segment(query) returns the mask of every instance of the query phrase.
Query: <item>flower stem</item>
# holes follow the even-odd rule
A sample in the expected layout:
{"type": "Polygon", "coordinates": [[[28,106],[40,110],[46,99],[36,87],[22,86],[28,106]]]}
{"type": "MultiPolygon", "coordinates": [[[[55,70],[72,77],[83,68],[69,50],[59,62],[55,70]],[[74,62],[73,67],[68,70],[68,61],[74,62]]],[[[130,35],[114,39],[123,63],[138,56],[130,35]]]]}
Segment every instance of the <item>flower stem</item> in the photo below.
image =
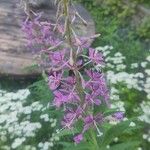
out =
{"type": "MultiPolygon", "coordinates": [[[[69,10],[70,0],[63,0],[64,7],[65,21],[65,27],[66,31],[65,31],[67,42],[69,46],[70,50],[70,65],[75,66],[76,64],[76,60],[77,56],[72,43],[71,24],[69,13],[69,10]]],[[[76,89],[79,95],[81,102],[82,103],[84,103],[84,90],[81,83],[83,82],[81,82],[82,78],[81,80],[79,73],[78,74],[78,70],[75,69],[74,71],[73,69],[74,75],[75,73],[76,83],[76,89]]]]}
{"type": "Polygon", "coordinates": [[[93,130],[91,128],[90,132],[90,136],[93,142],[92,143],[93,145],[91,146],[95,149],[92,150],[100,150],[99,146],[96,139],[96,136],[93,130]]]}

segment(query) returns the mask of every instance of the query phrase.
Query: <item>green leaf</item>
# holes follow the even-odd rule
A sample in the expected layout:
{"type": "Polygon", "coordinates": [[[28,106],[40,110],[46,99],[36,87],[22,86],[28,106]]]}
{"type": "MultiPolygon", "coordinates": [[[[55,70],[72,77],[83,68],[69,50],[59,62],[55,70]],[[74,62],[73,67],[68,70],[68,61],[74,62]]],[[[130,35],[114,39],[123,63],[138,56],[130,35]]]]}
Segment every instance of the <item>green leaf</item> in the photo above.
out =
{"type": "Polygon", "coordinates": [[[44,80],[40,80],[38,81],[33,83],[33,84],[27,87],[30,89],[31,95],[29,97],[29,101],[41,101],[42,104],[46,104],[46,105],[53,100],[53,94],[51,90],[49,88],[47,84],[44,80]]]}
{"type": "MultiPolygon", "coordinates": [[[[115,125],[109,129],[108,130],[104,135],[102,138],[101,146],[104,147],[105,147],[112,142],[115,137],[117,137],[122,134],[125,130],[129,128],[129,123],[130,125],[131,120],[126,120],[128,121],[123,121],[119,123],[116,125],[115,125]]],[[[132,129],[134,129],[133,126],[132,129]]]]}
{"type": "Polygon", "coordinates": [[[59,132],[61,133],[58,133],[59,138],[60,137],[70,135],[77,134],[78,132],[79,131],[75,129],[69,130],[65,129],[61,131],[59,132]]]}
{"type": "Polygon", "coordinates": [[[48,75],[44,72],[46,71],[42,71],[42,76],[46,83],[47,81],[48,83],[48,75]]]}
{"type": "Polygon", "coordinates": [[[59,142],[57,143],[65,147],[69,147],[72,146],[72,143],[68,142],[59,142]]]}
{"type": "Polygon", "coordinates": [[[62,149],[64,150],[71,150],[69,149],[74,150],[92,150],[90,145],[88,143],[84,142],[81,143],[77,145],[73,144],[72,143],[69,147],[69,145],[66,147],[62,149]]]}
{"type": "Polygon", "coordinates": [[[136,147],[140,144],[140,141],[130,141],[128,142],[117,144],[109,148],[111,149],[108,150],[128,150],[132,149],[136,147]]]}
{"type": "Polygon", "coordinates": [[[104,115],[105,117],[113,114],[117,112],[121,112],[116,110],[118,109],[108,109],[110,110],[106,110],[104,113],[104,115]]]}

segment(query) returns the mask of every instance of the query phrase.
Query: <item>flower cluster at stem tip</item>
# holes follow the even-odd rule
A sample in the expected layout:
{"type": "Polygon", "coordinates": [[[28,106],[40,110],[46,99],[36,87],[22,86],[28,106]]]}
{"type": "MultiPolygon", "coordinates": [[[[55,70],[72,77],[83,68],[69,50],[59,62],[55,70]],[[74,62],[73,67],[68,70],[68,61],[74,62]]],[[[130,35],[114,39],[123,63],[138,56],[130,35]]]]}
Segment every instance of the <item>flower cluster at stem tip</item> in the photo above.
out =
{"type": "MultiPolygon", "coordinates": [[[[24,23],[22,29],[26,34],[29,41],[29,45],[34,47],[36,45],[40,51],[40,55],[45,56],[46,60],[42,60],[42,65],[45,64],[48,69],[48,83],[49,87],[53,92],[54,96],[53,105],[58,108],[64,108],[64,116],[61,122],[63,129],[70,129],[74,128],[76,124],[79,120],[83,122],[83,127],[79,134],[74,137],[74,141],[78,144],[83,140],[83,136],[85,132],[92,128],[97,130],[100,136],[101,133],[97,126],[105,121],[105,117],[102,112],[95,113],[94,108],[104,104],[109,107],[109,91],[107,87],[105,76],[103,73],[95,69],[94,70],[94,66],[99,64],[104,65],[104,59],[102,54],[95,49],[90,46],[90,41],[100,35],[95,35],[88,37],[82,37],[77,35],[73,27],[76,18],[80,18],[81,22],[86,25],[86,22],[79,14],[72,3],[69,1],[60,1],[57,5],[58,8],[56,16],[56,23],[52,23],[46,19],[46,21],[42,19],[42,14],[34,14],[32,18],[28,17],[24,23]],[[70,14],[70,5],[73,8],[70,14]],[[62,22],[62,17],[64,20],[64,25],[62,22]]],[[[121,112],[114,114],[115,118],[120,120],[123,116],[121,112]]]]}

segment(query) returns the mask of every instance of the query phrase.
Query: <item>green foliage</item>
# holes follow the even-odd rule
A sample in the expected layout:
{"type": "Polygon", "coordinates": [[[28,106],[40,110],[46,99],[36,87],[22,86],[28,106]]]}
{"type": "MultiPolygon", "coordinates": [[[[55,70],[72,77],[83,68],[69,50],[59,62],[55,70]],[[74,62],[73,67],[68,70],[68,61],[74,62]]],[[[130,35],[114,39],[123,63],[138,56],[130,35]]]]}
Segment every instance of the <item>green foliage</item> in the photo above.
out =
{"type": "Polygon", "coordinates": [[[135,150],[137,149],[137,146],[141,143],[138,141],[127,141],[129,142],[117,144],[109,148],[111,149],[108,150],[126,150],[130,149],[135,150]]]}
{"type": "Polygon", "coordinates": [[[59,132],[61,133],[58,133],[58,136],[61,137],[70,135],[79,133],[80,132],[76,129],[73,129],[69,130],[65,129],[59,132]]]}
{"type": "Polygon", "coordinates": [[[91,145],[87,144],[89,143],[84,144],[86,143],[81,143],[77,145],[72,144],[68,142],[69,143],[65,142],[61,142],[61,143],[64,147],[63,150],[70,150],[68,149],[75,150],[93,150],[95,149],[91,149],[91,145]]]}
{"type": "Polygon", "coordinates": [[[129,89],[122,84],[118,84],[118,88],[120,92],[120,97],[123,102],[125,102],[125,106],[126,112],[127,117],[136,117],[141,114],[141,112],[137,112],[135,113],[133,108],[137,108],[139,104],[140,103],[144,100],[142,99],[146,99],[146,96],[144,92],[140,92],[134,89],[129,89]]]}
{"type": "Polygon", "coordinates": [[[137,29],[137,31],[138,35],[142,38],[150,39],[150,19],[148,18],[144,18],[144,20],[143,21],[137,29]]]}
{"type": "Polygon", "coordinates": [[[122,20],[123,19],[126,17],[127,17],[133,14],[134,12],[135,3],[134,5],[132,2],[132,5],[128,5],[126,2],[118,0],[97,0],[97,3],[103,7],[104,13],[106,15],[112,15],[112,14],[122,20]]]}
{"type": "MultiPolygon", "coordinates": [[[[135,12],[135,6],[140,3],[145,2],[145,4],[149,4],[149,0],[134,0],[130,1],[134,5],[127,5],[121,0],[76,0],[82,2],[85,7],[89,10],[96,23],[96,32],[100,32],[102,35],[99,39],[94,42],[94,46],[105,45],[112,45],[114,48],[113,53],[116,53],[119,49],[127,58],[126,64],[129,65],[133,62],[139,61],[147,54],[144,49],[142,42],[146,39],[150,38],[150,19],[145,19],[137,29],[133,29],[130,25],[130,21],[131,17],[135,12]],[[97,8],[97,3],[99,5],[97,8]]],[[[101,137],[97,137],[100,149],[97,150],[106,150],[106,146],[110,144],[110,150],[125,150],[130,149],[134,150],[144,141],[141,141],[140,136],[142,137],[141,126],[129,127],[131,120],[129,120],[120,123],[114,126],[107,123],[98,127],[103,131],[104,135],[101,137]],[[117,144],[113,142],[115,137],[120,137],[120,138],[117,144]]],[[[22,86],[25,87],[33,82],[33,84],[29,86],[31,93],[27,100],[26,105],[30,105],[34,101],[39,101],[46,106],[48,103],[52,102],[53,96],[47,85],[44,80],[40,80],[36,82],[32,81],[17,83],[20,82],[16,80],[8,84],[6,81],[4,82],[1,80],[0,88],[6,88],[11,90],[15,87],[17,88],[22,86]]],[[[72,134],[76,134],[80,131],[80,127],[79,130],[62,130],[59,135],[61,139],[58,148],[56,145],[55,149],[68,150],[70,149],[75,150],[95,150],[90,142],[95,141],[90,137],[91,133],[85,134],[85,140],[78,145],[74,145],[72,138],[72,134]]],[[[121,96],[121,100],[125,102],[125,106],[127,111],[127,117],[131,118],[140,114],[142,112],[135,113],[132,109],[137,107],[142,100],[145,99],[144,92],[143,94],[139,93],[135,90],[130,90],[125,88],[121,85],[117,85],[120,86],[121,96]]],[[[48,134],[51,130],[48,124],[44,124],[46,127],[40,130],[36,139],[32,142],[35,143],[41,138],[48,138],[48,134]]],[[[50,107],[43,112],[49,114],[59,119],[64,114],[50,107]]],[[[103,107],[98,108],[103,112],[106,117],[117,111],[113,109],[107,110],[103,107]]],[[[32,114],[32,121],[37,121],[40,113],[36,112],[35,114],[32,114]]],[[[96,135],[94,131],[91,131],[93,136],[96,135]]],[[[148,143],[144,143],[145,146],[148,143]]],[[[42,75],[45,76],[45,74],[42,75]]],[[[60,126],[57,127],[60,128],[60,126]]]]}
{"type": "Polygon", "coordinates": [[[40,80],[36,82],[35,82],[31,85],[28,87],[30,89],[31,93],[30,97],[28,99],[32,101],[32,100],[37,101],[41,101],[41,102],[46,104],[46,106],[48,102],[52,102],[53,98],[53,95],[48,86],[46,82],[44,81],[46,80],[40,80]]]}
{"type": "Polygon", "coordinates": [[[16,91],[16,90],[25,88],[35,82],[36,81],[40,79],[36,77],[37,78],[28,78],[30,79],[22,77],[18,78],[20,77],[7,76],[3,76],[1,77],[0,78],[0,89],[1,89],[9,91],[16,91]]]}
{"type": "Polygon", "coordinates": [[[114,47],[113,53],[114,52],[115,53],[119,50],[127,59],[126,65],[129,66],[129,64],[133,63],[142,59],[148,54],[147,50],[145,50],[146,45],[145,44],[145,40],[146,35],[144,35],[145,37],[141,39],[141,36],[138,35],[137,32],[136,28],[132,27],[131,23],[133,14],[136,15],[136,6],[141,3],[146,1],[136,0],[130,0],[128,5],[127,1],[117,0],[95,0],[97,1],[89,0],[77,0],[78,2],[82,2],[82,3],[90,12],[96,24],[96,31],[97,33],[101,33],[101,37],[100,37],[94,42],[94,46],[101,45],[101,46],[106,45],[110,45],[114,47]]]}
{"type": "MultiPolygon", "coordinates": [[[[132,131],[134,132],[137,128],[137,126],[133,127],[129,127],[130,123],[134,120],[129,120],[118,123],[117,125],[111,125],[107,123],[101,126],[101,131],[102,129],[104,133],[105,134],[101,137],[94,138],[96,137],[96,132],[92,130],[86,132],[84,136],[84,141],[77,145],[74,145],[74,143],[69,142],[69,138],[68,141],[66,136],[70,136],[74,132],[74,133],[78,133],[78,131],[74,131],[65,130],[61,132],[60,131],[60,136],[65,136],[65,142],[62,141],[58,143],[63,146],[63,150],[69,150],[67,149],[78,150],[106,150],[107,145],[110,145],[110,149],[114,150],[115,148],[121,150],[126,150],[127,148],[134,149],[138,147],[141,142],[138,140],[137,139],[130,141],[130,138],[128,138],[124,141],[123,142],[119,141],[119,143],[115,144],[113,142],[114,138],[117,137],[125,136],[126,134],[131,137],[131,133],[132,131]],[[129,131],[130,129],[130,133],[129,131]]],[[[140,129],[140,126],[139,127],[140,129]]]]}
{"type": "MultiPolygon", "coordinates": [[[[121,135],[124,131],[128,129],[130,124],[131,120],[127,120],[129,121],[124,121],[114,126],[113,126],[109,129],[108,130],[104,135],[102,138],[101,142],[100,143],[101,148],[102,147],[106,147],[107,145],[111,144],[111,143],[115,137],[117,137],[121,135]]],[[[131,129],[134,130],[134,128],[131,129]]]]}

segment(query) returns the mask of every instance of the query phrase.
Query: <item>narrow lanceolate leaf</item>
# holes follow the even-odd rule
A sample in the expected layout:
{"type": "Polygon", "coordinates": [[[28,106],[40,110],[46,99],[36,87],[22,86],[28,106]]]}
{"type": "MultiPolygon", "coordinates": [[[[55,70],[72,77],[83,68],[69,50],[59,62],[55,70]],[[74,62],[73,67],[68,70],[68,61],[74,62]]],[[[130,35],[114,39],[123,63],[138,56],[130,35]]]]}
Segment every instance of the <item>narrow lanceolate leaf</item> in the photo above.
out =
{"type": "Polygon", "coordinates": [[[70,143],[66,144],[68,143],[64,142],[66,143],[62,142],[63,147],[64,146],[63,150],[93,150],[90,144],[84,142],[77,145],[76,146],[73,142],[72,144],[70,143]],[[64,144],[63,145],[63,143],[64,143],[64,144]]]}
{"type": "Polygon", "coordinates": [[[75,129],[71,129],[69,130],[65,129],[63,130],[58,133],[59,138],[60,137],[70,135],[77,134],[78,132],[79,131],[75,129]]]}
{"type": "Polygon", "coordinates": [[[73,145],[73,143],[67,142],[61,142],[63,141],[57,143],[61,145],[64,147],[69,147],[73,145]]]}
{"type": "MultiPolygon", "coordinates": [[[[117,109],[110,109],[106,111],[105,110],[104,115],[105,117],[113,114],[117,112],[118,112],[117,109]]],[[[120,112],[121,111],[119,111],[119,112],[120,112]]]]}
{"type": "MultiPolygon", "coordinates": [[[[108,130],[104,135],[102,139],[102,142],[100,143],[101,147],[105,147],[112,142],[114,138],[120,136],[125,130],[129,128],[129,123],[130,125],[131,120],[126,120],[128,121],[124,121],[116,125],[115,125],[109,129],[108,130]]],[[[134,129],[133,127],[132,129],[134,129]]]]}
{"type": "Polygon", "coordinates": [[[117,144],[109,148],[111,149],[108,150],[132,150],[130,149],[134,150],[137,146],[138,148],[138,145],[141,143],[138,141],[130,141],[128,142],[117,144]]]}

